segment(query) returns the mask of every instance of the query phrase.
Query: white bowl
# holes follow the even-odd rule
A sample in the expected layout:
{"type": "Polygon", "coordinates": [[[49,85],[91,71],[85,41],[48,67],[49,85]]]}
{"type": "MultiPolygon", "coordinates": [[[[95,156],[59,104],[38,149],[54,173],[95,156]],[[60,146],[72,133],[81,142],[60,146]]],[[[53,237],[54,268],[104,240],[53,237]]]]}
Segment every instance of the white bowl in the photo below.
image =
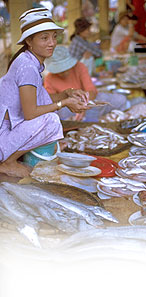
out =
{"type": "Polygon", "coordinates": [[[91,162],[95,160],[96,160],[96,158],[91,156],[75,153],[72,153],[60,152],[61,153],[57,153],[57,155],[59,159],[60,163],[64,164],[65,165],[73,167],[77,167],[82,168],[90,166],[91,162]]]}

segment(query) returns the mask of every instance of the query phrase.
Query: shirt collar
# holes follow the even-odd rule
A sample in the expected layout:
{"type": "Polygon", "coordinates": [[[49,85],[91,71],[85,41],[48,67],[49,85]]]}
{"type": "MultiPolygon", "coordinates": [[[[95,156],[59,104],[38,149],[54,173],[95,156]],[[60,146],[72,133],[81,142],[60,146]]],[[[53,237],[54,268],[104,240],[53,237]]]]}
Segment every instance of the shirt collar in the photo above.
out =
{"type": "Polygon", "coordinates": [[[39,73],[43,72],[45,68],[44,64],[40,64],[40,62],[34,54],[27,50],[25,51],[28,56],[32,59],[38,69],[39,73]]]}

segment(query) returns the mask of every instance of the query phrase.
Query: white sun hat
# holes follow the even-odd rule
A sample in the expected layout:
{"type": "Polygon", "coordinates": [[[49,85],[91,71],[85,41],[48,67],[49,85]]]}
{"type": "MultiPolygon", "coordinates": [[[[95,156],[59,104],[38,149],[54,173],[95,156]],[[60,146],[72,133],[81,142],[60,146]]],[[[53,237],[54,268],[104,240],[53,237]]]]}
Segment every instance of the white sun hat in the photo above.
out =
{"type": "Polygon", "coordinates": [[[45,64],[46,70],[50,72],[50,73],[54,73],[54,74],[58,73],[63,72],[75,66],[78,61],[77,59],[71,56],[67,47],[61,45],[57,45],[55,49],[52,56],[49,58],[45,59],[45,64]]]}
{"type": "Polygon", "coordinates": [[[56,25],[52,19],[52,14],[46,7],[42,8],[31,9],[25,12],[20,16],[19,20],[21,24],[20,26],[22,34],[21,37],[17,43],[18,44],[24,44],[25,39],[29,36],[34,34],[35,33],[47,30],[57,30],[58,33],[63,32],[64,29],[63,28],[56,25]]]}

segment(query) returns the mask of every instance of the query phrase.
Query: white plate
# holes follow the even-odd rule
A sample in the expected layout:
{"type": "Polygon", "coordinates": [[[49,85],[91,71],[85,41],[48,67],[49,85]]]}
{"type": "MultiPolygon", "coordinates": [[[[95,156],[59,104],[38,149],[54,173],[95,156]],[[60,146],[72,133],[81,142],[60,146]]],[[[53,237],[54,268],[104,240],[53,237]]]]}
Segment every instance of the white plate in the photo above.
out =
{"type": "Polygon", "coordinates": [[[101,170],[97,168],[92,166],[84,167],[85,168],[70,167],[63,164],[59,164],[56,168],[61,171],[67,174],[77,176],[87,177],[91,176],[95,176],[101,173],[101,170]]]}
{"type": "Polygon", "coordinates": [[[72,186],[74,186],[81,189],[85,190],[89,192],[95,192],[93,193],[97,192],[97,181],[95,179],[88,177],[90,178],[82,177],[84,178],[80,177],[65,175],[66,174],[62,175],[61,174],[60,180],[61,178],[61,181],[72,186]]]}
{"type": "Polygon", "coordinates": [[[139,194],[139,192],[138,192],[134,194],[133,199],[134,203],[141,207],[142,207],[142,205],[140,201],[139,194]]]}
{"type": "Polygon", "coordinates": [[[129,218],[128,220],[131,225],[146,225],[146,218],[145,216],[143,224],[141,221],[141,223],[139,222],[138,224],[138,220],[137,222],[134,220],[137,220],[141,218],[144,216],[141,215],[141,211],[136,211],[138,212],[133,213],[129,218]]]}

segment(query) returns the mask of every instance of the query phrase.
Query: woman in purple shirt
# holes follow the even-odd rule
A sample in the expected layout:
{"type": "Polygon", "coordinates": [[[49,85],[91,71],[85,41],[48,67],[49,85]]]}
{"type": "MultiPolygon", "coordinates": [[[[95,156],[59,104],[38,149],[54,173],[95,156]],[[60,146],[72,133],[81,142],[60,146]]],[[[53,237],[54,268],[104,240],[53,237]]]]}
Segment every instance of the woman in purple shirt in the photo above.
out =
{"type": "Polygon", "coordinates": [[[87,109],[87,94],[80,90],[76,90],[68,89],[59,94],[55,94],[50,96],[44,88],[42,82],[41,73],[44,69],[44,59],[52,56],[56,43],[57,32],[64,30],[56,25],[51,18],[51,14],[49,10],[45,8],[38,8],[29,10],[22,14],[20,18],[22,34],[18,44],[23,44],[23,46],[16,54],[10,63],[8,71],[0,80],[0,167],[0,173],[4,173],[8,175],[23,177],[29,175],[29,169],[23,164],[17,161],[19,157],[32,149],[55,141],[63,138],[62,126],[58,116],[55,111],[65,106],[75,113],[81,112],[87,109]]]}

